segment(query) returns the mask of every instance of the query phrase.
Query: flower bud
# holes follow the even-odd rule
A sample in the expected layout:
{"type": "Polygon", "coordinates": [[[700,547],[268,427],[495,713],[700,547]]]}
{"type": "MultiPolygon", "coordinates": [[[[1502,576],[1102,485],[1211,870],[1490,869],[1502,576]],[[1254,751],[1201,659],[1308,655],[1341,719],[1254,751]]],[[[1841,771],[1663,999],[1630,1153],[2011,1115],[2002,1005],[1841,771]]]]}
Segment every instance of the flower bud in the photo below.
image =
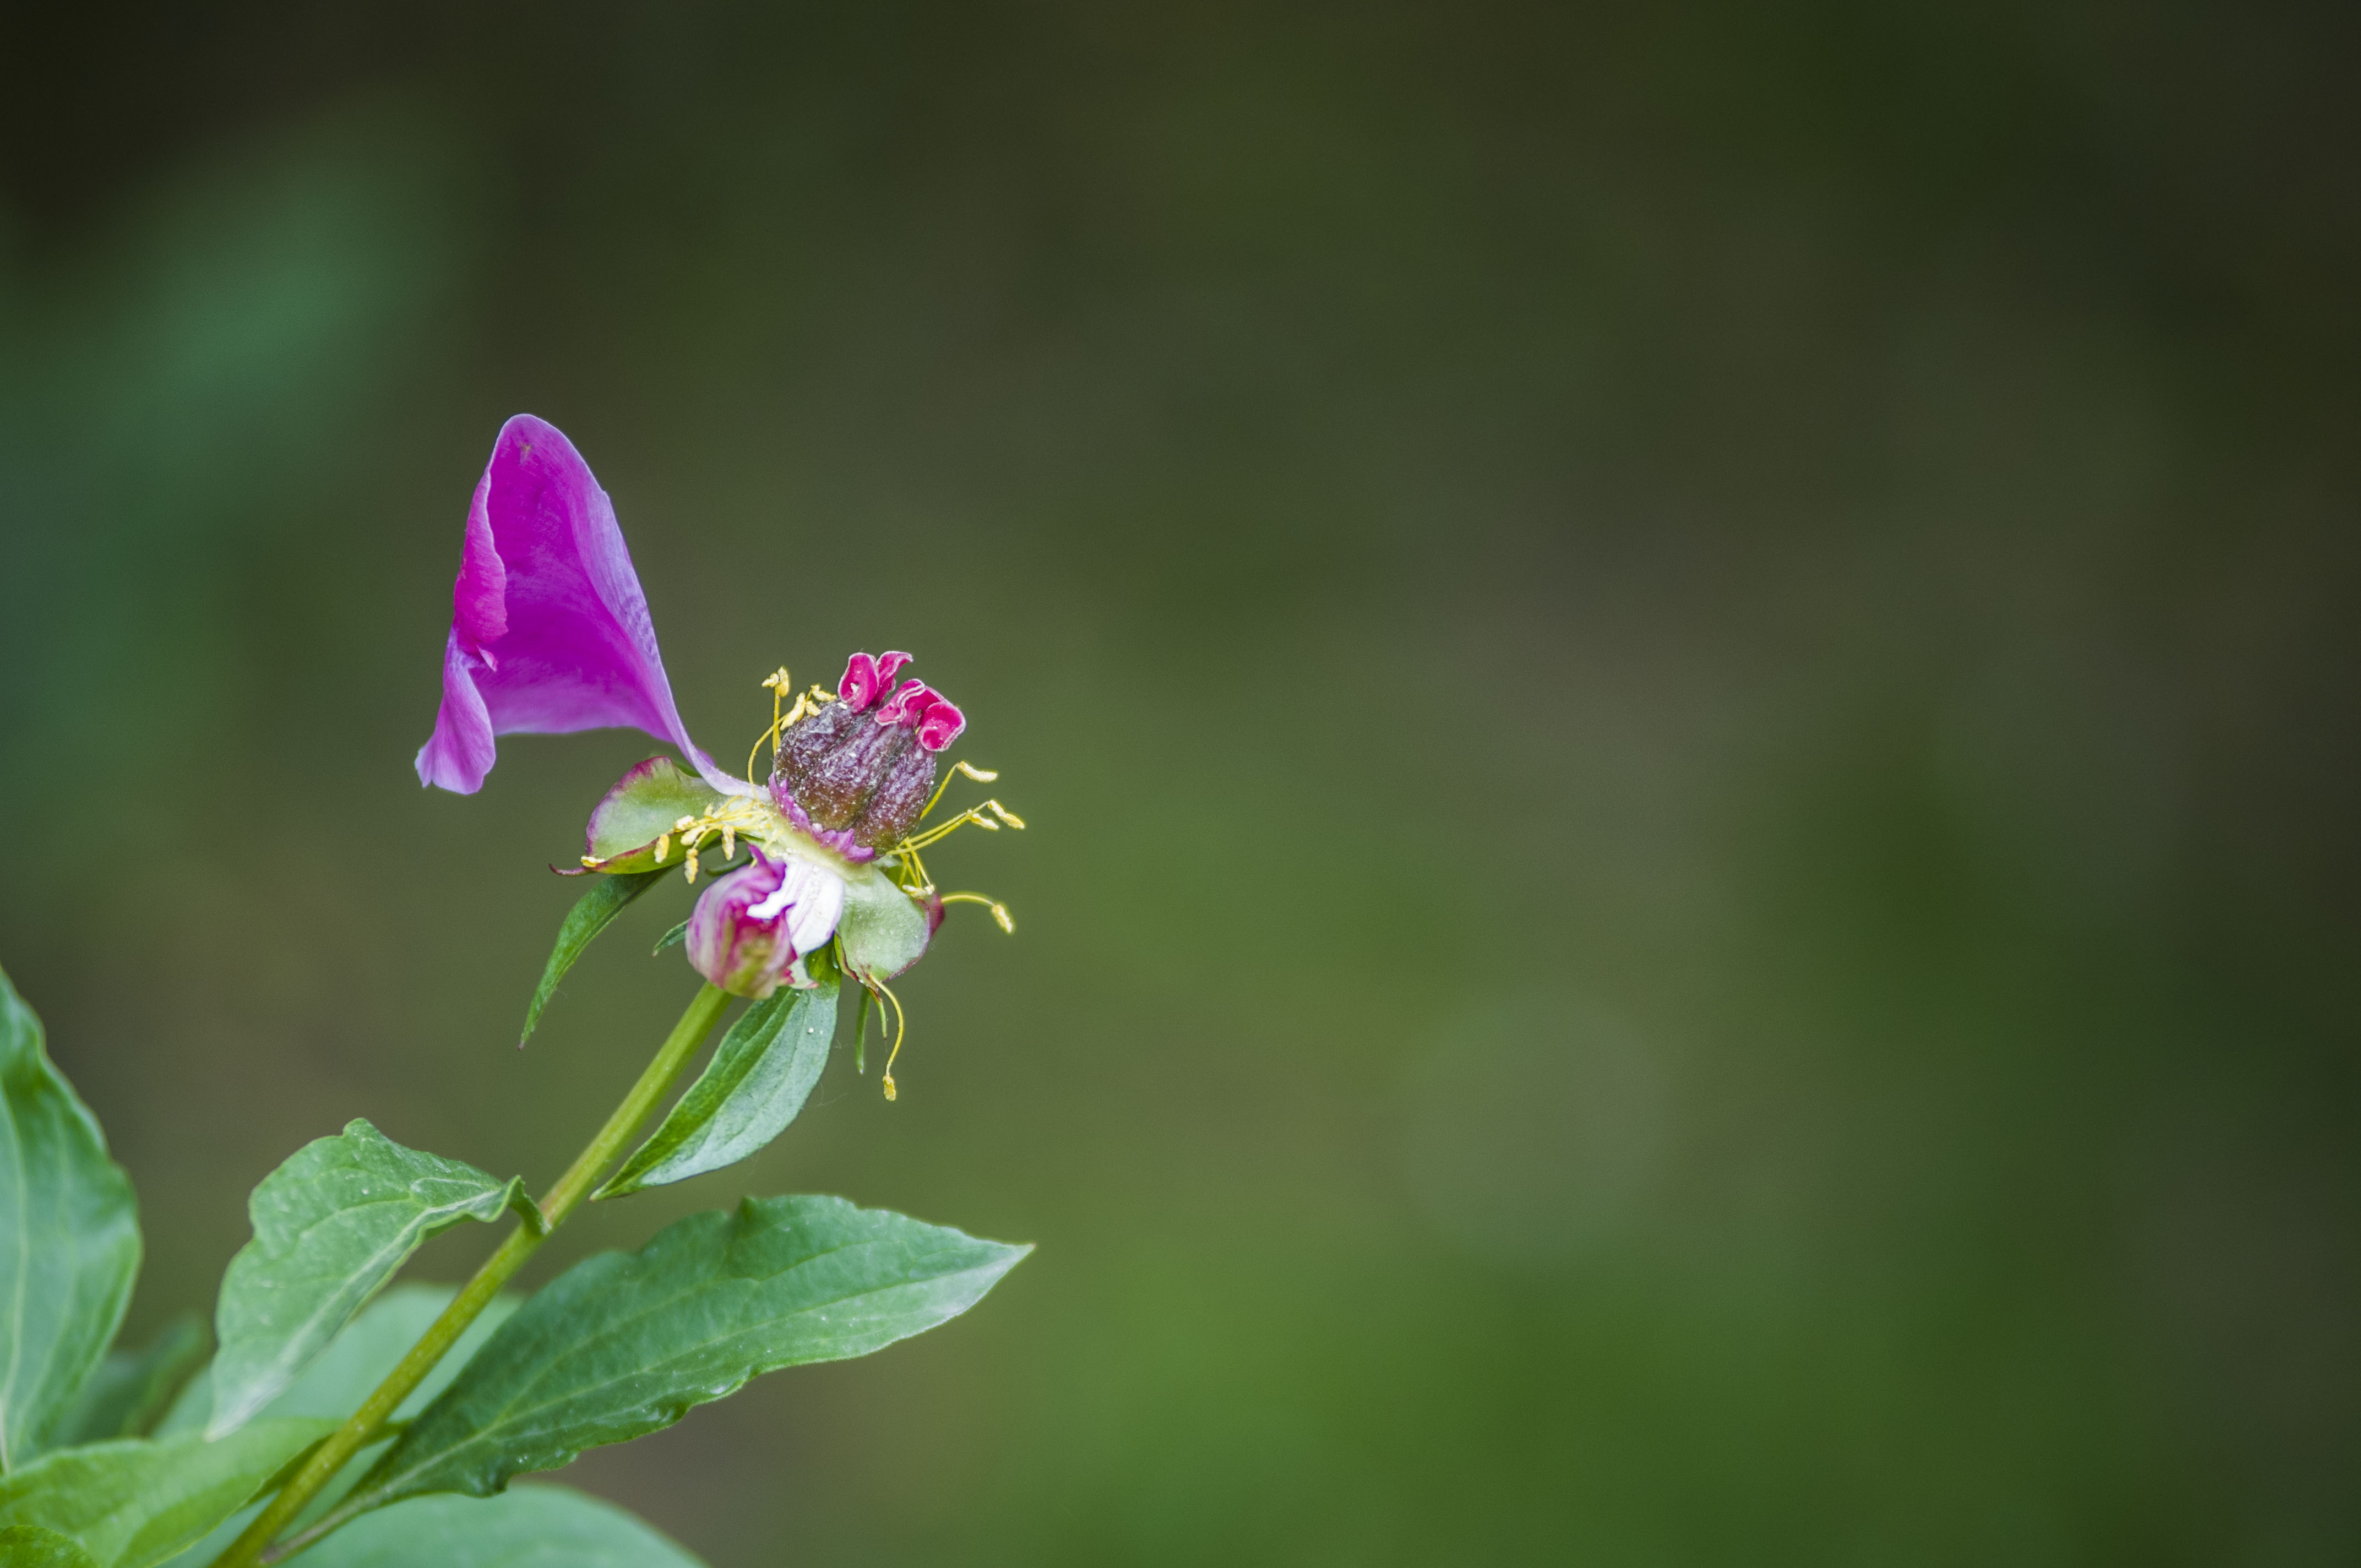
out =
{"type": "Polygon", "coordinates": [[[770,995],[785,977],[798,984],[808,983],[790,971],[799,956],[824,945],[835,927],[844,902],[844,882],[829,870],[796,856],[775,861],[757,847],[753,862],[709,883],[694,908],[685,940],[690,964],[708,981],[732,994],[759,999],[770,995]]]}
{"type": "Polygon", "coordinates": [[[937,784],[937,756],[965,729],[959,707],[914,678],[887,693],[894,675],[910,658],[906,653],[890,652],[878,657],[854,653],[840,684],[840,697],[787,729],[780,740],[771,784],[774,799],[792,817],[799,817],[829,846],[862,860],[904,837],[925,809],[937,784]]]}

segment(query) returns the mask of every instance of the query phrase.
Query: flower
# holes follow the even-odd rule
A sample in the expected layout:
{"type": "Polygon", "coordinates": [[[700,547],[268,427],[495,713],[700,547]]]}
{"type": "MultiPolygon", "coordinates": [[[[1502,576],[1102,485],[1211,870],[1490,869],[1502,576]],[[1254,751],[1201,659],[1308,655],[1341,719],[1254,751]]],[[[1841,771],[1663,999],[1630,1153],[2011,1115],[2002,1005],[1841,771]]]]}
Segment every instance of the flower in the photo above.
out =
{"type": "MultiPolygon", "coordinates": [[[[910,653],[851,654],[835,694],[815,685],[796,695],[785,667],[765,679],[774,710],[742,779],[726,773],[689,738],[672,696],[647,606],[610,502],[571,443],[545,421],[520,414],[505,423],[470,505],[444,662],[443,696],[434,732],[415,759],[421,784],[468,795],[482,787],[501,734],[631,726],[674,743],[693,772],[655,757],[626,773],[590,814],[581,872],[639,872],[680,863],[695,883],[706,850],[718,842],[728,862],[744,839],[753,858],[709,883],[690,919],[686,943],[692,964],[713,983],[750,998],[814,982],[805,960],[832,945],[838,965],[885,1002],[887,982],[922,957],[949,903],[980,903],[1010,929],[1006,907],[977,893],[940,894],[926,872],[920,852],[961,825],[1024,827],[994,800],[922,828],[947,787],[939,757],[966,729],[958,706],[915,677],[894,685],[910,653]],[[774,750],[767,781],[754,783],[752,762],[766,740],[774,750]]],[[[986,783],[997,775],[960,762],[951,771],[986,783]]]]}

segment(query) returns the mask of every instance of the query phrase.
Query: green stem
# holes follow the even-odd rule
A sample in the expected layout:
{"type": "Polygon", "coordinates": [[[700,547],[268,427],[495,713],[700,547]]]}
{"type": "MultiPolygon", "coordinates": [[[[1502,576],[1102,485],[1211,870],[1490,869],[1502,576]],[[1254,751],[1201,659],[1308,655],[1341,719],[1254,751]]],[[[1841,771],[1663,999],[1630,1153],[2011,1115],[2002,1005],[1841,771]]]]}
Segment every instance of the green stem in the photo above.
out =
{"type": "Polygon", "coordinates": [[[682,1072],[729,1003],[729,994],[708,983],[701,989],[626,1097],[539,1205],[542,1223],[538,1228],[521,1222],[360,1408],[317,1448],[274,1498],[213,1564],[211,1568],[250,1568],[284,1528],[382,1427],[542,1243],[585,1200],[601,1171],[620,1155],[682,1072]]]}

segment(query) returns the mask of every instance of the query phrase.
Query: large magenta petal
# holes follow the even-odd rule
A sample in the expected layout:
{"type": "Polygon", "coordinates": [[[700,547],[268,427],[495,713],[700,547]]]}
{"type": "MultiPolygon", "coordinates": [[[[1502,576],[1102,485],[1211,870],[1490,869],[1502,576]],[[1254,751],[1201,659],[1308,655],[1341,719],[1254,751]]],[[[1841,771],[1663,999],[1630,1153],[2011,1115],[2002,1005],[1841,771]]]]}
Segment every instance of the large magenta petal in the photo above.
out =
{"type": "Polygon", "coordinates": [[[494,736],[514,732],[563,732],[627,725],[675,743],[713,786],[741,793],[749,786],[721,772],[688,738],[670,692],[645,600],[609,499],[566,435],[537,417],[520,414],[506,422],[471,503],[445,660],[443,700],[433,736],[416,756],[420,781],[461,794],[478,791],[495,761],[494,736]]]}

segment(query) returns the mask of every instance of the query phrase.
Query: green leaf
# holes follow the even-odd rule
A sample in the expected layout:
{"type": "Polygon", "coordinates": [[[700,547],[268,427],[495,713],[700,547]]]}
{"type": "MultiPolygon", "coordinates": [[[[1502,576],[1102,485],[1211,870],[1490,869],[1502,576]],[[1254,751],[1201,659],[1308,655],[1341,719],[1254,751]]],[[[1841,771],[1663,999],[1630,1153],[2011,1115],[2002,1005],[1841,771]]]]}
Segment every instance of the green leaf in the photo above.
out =
{"type": "Polygon", "coordinates": [[[538,1484],[522,1486],[487,1500],[445,1495],[412,1499],[356,1521],[306,1552],[299,1561],[307,1568],[702,1568],[698,1559],[622,1509],[569,1488],[538,1484]]]}
{"type": "Polygon", "coordinates": [[[0,1528],[30,1526],[55,1531],[73,1540],[104,1568],[140,1568],[159,1562],[239,1509],[293,1457],[335,1429],[334,1420],[292,1420],[254,1423],[218,1442],[209,1442],[194,1432],[160,1440],[126,1440],[61,1451],[41,1458],[0,1483],[0,1528]]]}
{"type": "Polygon", "coordinates": [[[9,1568],[99,1568],[97,1562],[72,1539],[51,1530],[31,1526],[13,1526],[0,1530],[0,1563],[9,1568]]]}
{"type": "Polygon", "coordinates": [[[671,758],[659,756],[645,760],[626,773],[594,808],[588,828],[588,851],[605,872],[639,872],[680,862],[686,850],[676,839],[666,844],[662,857],[655,854],[655,841],[671,834],[681,817],[702,817],[722,802],[723,796],[694,773],[681,769],[671,758]]]}
{"type": "Polygon", "coordinates": [[[798,1113],[826,1065],[835,1029],[839,984],[830,977],[805,991],[783,987],[750,1006],[726,1036],[708,1066],[655,1131],[593,1197],[605,1200],[675,1182],[735,1163],[767,1146],[798,1113]]]}
{"type": "MultiPolygon", "coordinates": [[[[343,1419],[356,1409],[423,1333],[456,1293],[455,1286],[401,1282],[388,1288],[346,1326],[293,1382],[259,1413],[260,1420],[308,1416],[343,1419]]],[[[523,1296],[511,1291],[496,1297],[443,1360],[394,1413],[395,1420],[413,1417],[453,1379],[473,1354],[522,1302],[523,1296]]],[[[209,1420],[213,1405],[208,1371],[190,1382],[155,1431],[159,1437],[198,1430],[209,1420]]]]}
{"type": "Polygon", "coordinates": [[[111,1353],[85,1383],[72,1409],[60,1423],[54,1441],[60,1447],[145,1435],[170,1404],[175,1394],[205,1360],[205,1335],[200,1320],[192,1311],[175,1320],[138,1354],[111,1353]]]}
{"type": "Polygon", "coordinates": [[[705,1212],[675,1223],[635,1254],[609,1253],[585,1260],[534,1295],[368,1474],[329,1522],[423,1492],[455,1491],[488,1497],[521,1473],[561,1467],[588,1447],[625,1441],[672,1424],[694,1406],[731,1394],[752,1376],[785,1366],[860,1356],[947,1321],[972,1306],[1031,1248],[994,1243],[827,1196],[749,1200],[733,1213],[705,1212]]]}
{"type": "Polygon", "coordinates": [[[653,885],[664,873],[659,869],[645,872],[595,875],[593,884],[568,912],[529,1006],[528,1013],[519,1042],[520,1048],[531,1036],[557,985],[592,940],[630,904],[653,885]]]}
{"type": "Polygon", "coordinates": [[[36,1454],[103,1356],[122,1319],[138,1266],[141,1246],[133,1191],[125,1172],[108,1158],[98,1124],[46,1056],[39,1022],[0,972],[0,1473],[15,1469],[36,1454]]]}
{"type": "Polygon", "coordinates": [[[426,1238],[463,1220],[493,1221],[516,1200],[521,1183],[501,1181],[466,1163],[406,1148],[386,1138],[366,1121],[356,1119],[339,1135],[317,1139],[294,1154],[258,1185],[248,1201],[255,1237],[231,1260],[214,1314],[218,1350],[209,1375],[214,1406],[207,1434],[217,1439],[256,1414],[291,1382],[426,1238]]]}
{"type": "Polygon", "coordinates": [[[847,895],[838,931],[846,968],[855,979],[866,981],[893,979],[917,963],[926,951],[932,934],[927,910],[873,866],[859,868],[846,877],[847,895]]]}
{"type": "MultiPolygon", "coordinates": [[[[401,1282],[390,1288],[357,1316],[257,1420],[312,1417],[340,1422],[365,1400],[457,1293],[453,1286],[401,1282]]],[[[522,1304],[522,1295],[506,1291],[496,1297],[440,1363],[394,1412],[393,1420],[406,1423],[444,1390],[496,1329],[522,1304]]],[[[157,1429],[159,1437],[200,1429],[212,1409],[209,1382],[203,1373],[181,1396],[157,1429]]],[[[207,1568],[245,1527],[257,1508],[233,1516],[170,1562],[170,1568],[207,1568]]],[[[313,1501],[298,1524],[307,1524],[339,1501],[363,1469],[350,1466],[313,1501]]],[[[382,1442],[362,1452],[363,1465],[384,1449],[382,1442]]]]}
{"type": "Polygon", "coordinates": [[[665,933],[652,948],[651,956],[659,956],[669,948],[680,945],[685,942],[689,922],[684,919],[665,933]]]}

